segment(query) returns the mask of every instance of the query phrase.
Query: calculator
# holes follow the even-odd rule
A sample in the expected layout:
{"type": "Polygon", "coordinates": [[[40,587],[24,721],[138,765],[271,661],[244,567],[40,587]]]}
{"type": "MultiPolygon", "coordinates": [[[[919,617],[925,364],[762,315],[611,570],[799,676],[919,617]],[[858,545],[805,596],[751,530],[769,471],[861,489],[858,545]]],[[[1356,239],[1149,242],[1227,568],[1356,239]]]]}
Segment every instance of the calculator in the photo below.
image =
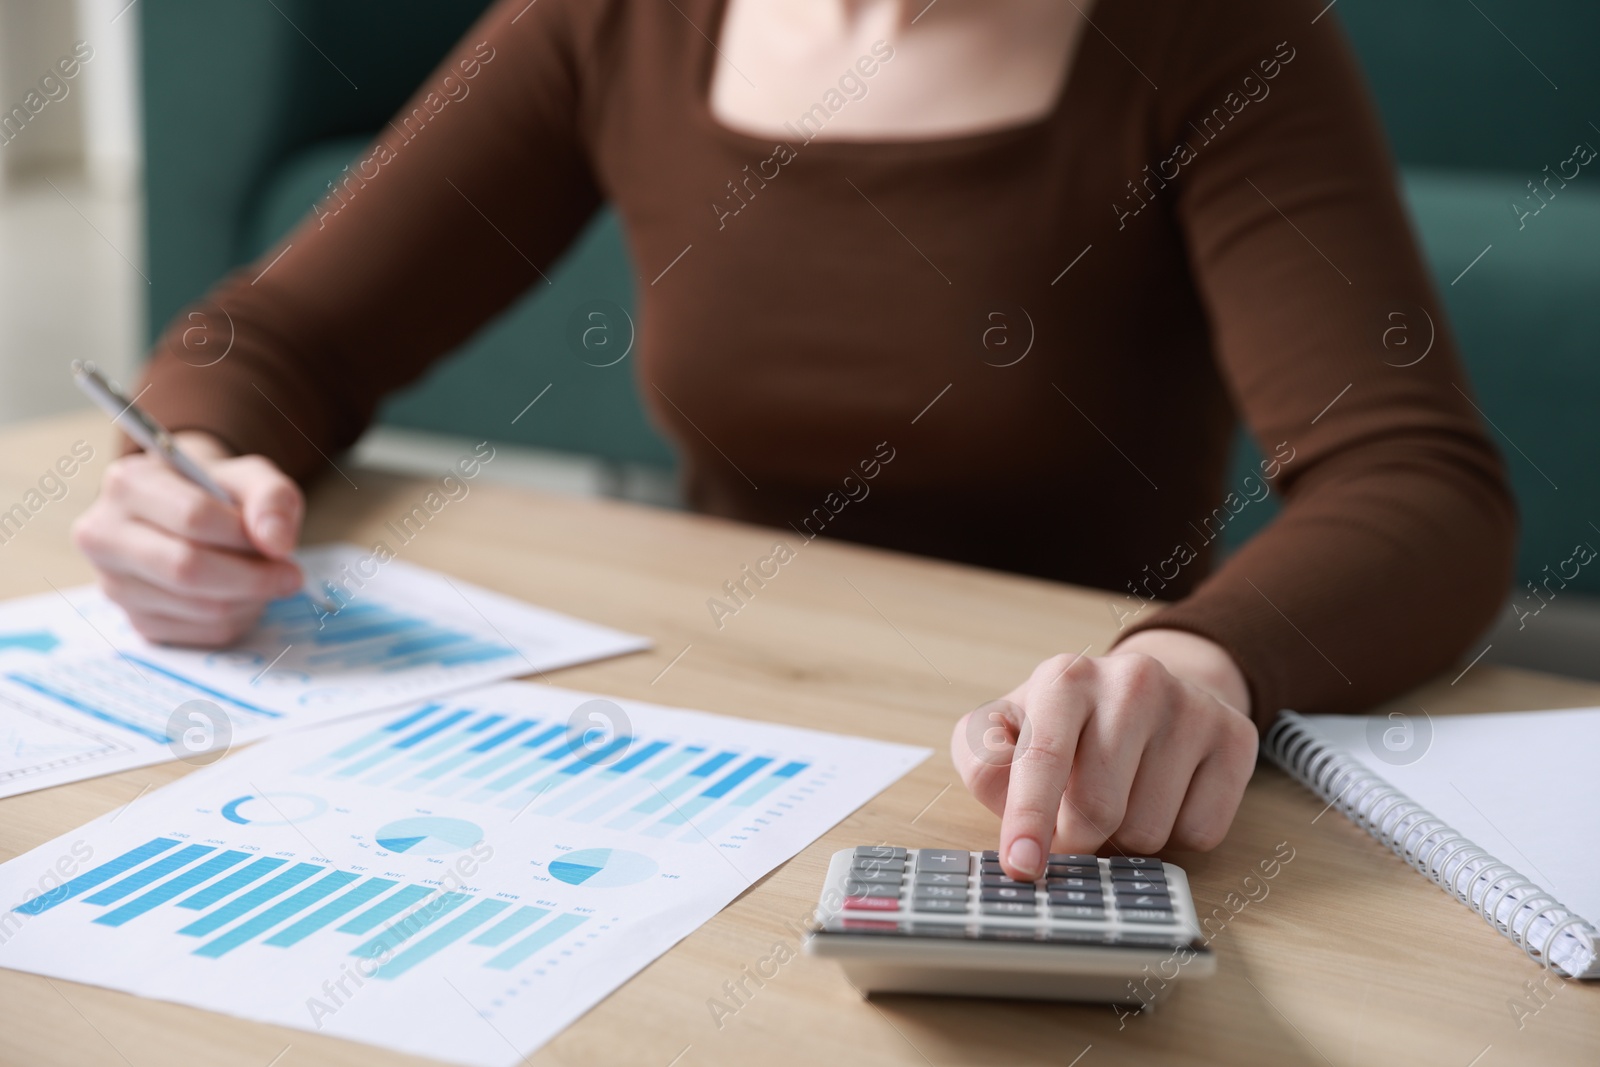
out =
{"type": "Polygon", "coordinates": [[[806,943],[807,954],[838,961],[850,981],[862,992],[899,992],[1152,1005],[1167,995],[1178,979],[1210,976],[1216,960],[1204,941],[1183,869],[1154,857],[1050,854],[1045,875],[1036,882],[1016,882],[1003,873],[997,852],[878,846],[842,850],[833,855],[821,897],[818,930],[806,943]]]}

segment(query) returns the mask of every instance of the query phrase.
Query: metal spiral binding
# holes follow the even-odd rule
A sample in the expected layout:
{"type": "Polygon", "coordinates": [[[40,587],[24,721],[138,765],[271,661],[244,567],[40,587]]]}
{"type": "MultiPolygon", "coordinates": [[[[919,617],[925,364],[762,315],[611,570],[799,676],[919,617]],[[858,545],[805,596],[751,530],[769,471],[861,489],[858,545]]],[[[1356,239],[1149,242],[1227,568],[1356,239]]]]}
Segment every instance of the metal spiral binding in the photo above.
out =
{"type": "Polygon", "coordinates": [[[1266,734],[1262,748],[1271,759],[1440,888],[1480,914],[1488,924],[1518,945],[1532,960],[1566,977],[1577,977],[1549,954],[1563,936],[1586,940],[1590,955],[1589,973],[1600,967],[1600,933],[1534,882],[1472,842],[1352,758],[1327,745],[1298,714],[1286,711],[1266,734]],[[1533,932],[1542,921],[1550,927],[1534,942],[1533,932]],[[1503,920],[1499,914],[1508,901],[1512,908],[1503,920]]]}

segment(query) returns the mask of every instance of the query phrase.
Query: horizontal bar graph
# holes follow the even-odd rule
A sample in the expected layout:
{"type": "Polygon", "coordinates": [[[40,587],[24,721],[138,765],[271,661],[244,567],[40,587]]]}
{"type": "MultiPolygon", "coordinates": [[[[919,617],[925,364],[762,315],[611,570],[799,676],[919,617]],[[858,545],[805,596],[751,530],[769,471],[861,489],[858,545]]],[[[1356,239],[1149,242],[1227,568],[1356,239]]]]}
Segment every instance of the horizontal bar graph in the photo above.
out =
{"type": "Polygon", "coordinates": [[[749,753],[705,743],[619,735],[592,742],[562,722],[545,722],[481,708],[432,703],[376,728],[299,768],[302,775],[428,796],[440,796],[657,837],[701,838],[715,830],[738,829],[797,784],[810,763],[769,753],[749,753]]]}
{"type": "Polygon", "coordinates": [[[339,669],[374,668],[387,672],[428,665],[447,667],[495,660],[518,654],[512,646],[496,641],[484,640],[472,634],[431,620],[420,614],[410,614],[377,602],[352,599],[336,590],[329,593],[338,606],[335,612],[319,612],[303,594],[269,603],[257,627],[273,636],[269,641],[312,649],[303,657],[307,666],[339,669]]]}
{"type": "Polygon", "coordinates": [[[95,926],[116,927],[157,916],[168,906],[187,911],[175,934],[199,941],[190,951],[195,957],[218,959],[250,946],[253,951],[290,950],[318,937],[318,951],[325,951],[329,937],[343,934],[339,954],[378,962],[370,977],[391,982],[456,945],[477,950],[473,964],[506,972],[539,960],[591,919],[591,915],[518,904],[506,899],[412,883],[278,857],[257,857],[245,865],[249,852],[156,837],[11,910],[32,917],[66,905],[97,911],[80,913],[95,926]]]}
{"type": "Polygon", "coordinates": [[[279,713],[247,702],[137,656],[123,654],[117,659],[100,662],[75,660],[58,662],[45,660],[24,669],[10,670],[4,677],[48,702],[56,710],[87,718],[131,734],[145,742],[166,745],[178,739],[169,735],[170,710],[190,700],[204,699],[228,708],[242,720],[282,718],[279,713]]]}

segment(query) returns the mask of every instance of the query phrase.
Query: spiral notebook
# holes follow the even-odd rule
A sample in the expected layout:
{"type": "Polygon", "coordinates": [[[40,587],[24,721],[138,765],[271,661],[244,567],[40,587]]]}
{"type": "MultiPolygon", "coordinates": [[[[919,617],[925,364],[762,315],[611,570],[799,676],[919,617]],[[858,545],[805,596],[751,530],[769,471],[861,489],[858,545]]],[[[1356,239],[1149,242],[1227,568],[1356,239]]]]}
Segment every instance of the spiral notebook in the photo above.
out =
{"type": "Polygon", "coordinates": [[[1471,909],[1536,960],[1566,977],[1600,979],[1600,725],[1600,708],[1432,717],[1426,715],[1352,716],[1282,714],[1262,742],[1269,758],[1471,909]]]}

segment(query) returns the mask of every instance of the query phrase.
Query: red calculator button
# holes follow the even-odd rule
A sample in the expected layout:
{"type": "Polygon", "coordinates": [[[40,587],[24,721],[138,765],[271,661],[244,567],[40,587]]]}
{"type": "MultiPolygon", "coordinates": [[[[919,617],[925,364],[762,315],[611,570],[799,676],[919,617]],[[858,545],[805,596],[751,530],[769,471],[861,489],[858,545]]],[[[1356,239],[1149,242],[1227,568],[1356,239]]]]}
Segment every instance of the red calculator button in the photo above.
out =
{"type": "Polygon", "coordinates": [[[895,911],[899,910],[899,899],[892,897],[878,897],[851,896],[843,898],[843,909],[858,911],[864,910],[895,911]]]}

